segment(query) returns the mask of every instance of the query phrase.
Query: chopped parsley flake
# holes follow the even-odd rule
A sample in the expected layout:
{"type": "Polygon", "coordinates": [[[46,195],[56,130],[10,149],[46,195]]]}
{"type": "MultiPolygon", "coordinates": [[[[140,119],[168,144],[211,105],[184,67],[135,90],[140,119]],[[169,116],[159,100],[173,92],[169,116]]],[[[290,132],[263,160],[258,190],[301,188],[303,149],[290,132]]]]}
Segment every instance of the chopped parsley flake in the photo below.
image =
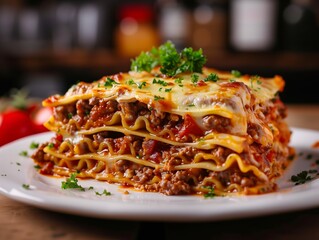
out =
{"type": "Polygon", "coordinates": [[[34,165],[34,168],[36,169],[40,169],[42,168],[38,165],[34,165]]]}
{"type": "Polygon", "coordinates": [[[30,190],[30,185],[28,184],[22,184],[22,187],[25,189],[30,190]]]}
{"type": "Polygon", "coordinates": [[[158,84],[162,86],[166,86],[169,84],[163,80],[157,79],[153,79],[152,83],[154,84],[158,84]]]}
{"type": "Polygon", "coordinates": [[[25,149],[23,152],[22,150],[19,154],[19,155],[24,157],[28,157],[28,153],[25,149]]]}
{"type": "Polygon", "coordinates": [[[169,89],[165,89],[165,92],[171,92],[172,90],[172,88],[167,88],[169,89]]]}
{"type": "Polygon", "coordinates": [[[294,185],[298,185],[303,184],[313,179],[314,178],[310,176],[309,173],[312,173],[311,170],[309,171],[303,171],[299,173],[296,175],[291,176],[291,179],[290,180],[296,184],[294,185]]]}
{"type": "Polygon", "coordinates": [[[62,181],[62,183],[61,188],[64,189],[77,189],[81,191],[85,191],[85,187],[84,189],[81,185],[78,184],[78,179],[76,179],[76,175],[77,175],[76,173],[72,173],[69,178],[66,179],[66,181],[62,181]]]}
{"type": "Polygon", "coordinates": [[[39,143],[33,142],[31,142],[30,147],[30,149],[35,149],[39,147],[39,143]]]}
{"type": "Polygon", "coordinates": [[[118,83],[109,77],[108,76],[104,84],[104,87],[111,87],[115,84],[119,84],[118,83]]]}
{"type": "Polygon", "coordinates": [[[53,148],[54,146],[54,144],[53,143],[49,143],[48,146],[48,148],[53,148]]]}
{"type": "Polygon", "coordinates": [[[208,81],[217,82],[219,79],[218,75],[215,73],[210,73],[204,80],[206,83],[208,81]]]}
{"type": "Polygon", "coordinates": [[[195,85],[196,85],[199,79],[199,75],[195,74],[192,74],[191,77],[191,82],[195,85]]]}
{"type": "Polygon", "coordinates": [[[173,81],[181,87],[183,87],[182,82],[184,79],[181,77],[178,78],[173,81]]]}
{"type": "Polygon", "coordinates": [[[102,193],[96,192],[94,193],[99,196],[106,195],[104,196],[109,196],[112,194],[110,192],[105,189],[104,190],[102,193]]]}
{"type": "Polygon", "coordinates": [[[262,83],[261,79],[260,81],[260,76],[256,75],[254,77],[253,75],[250,79],[250,84],[252,89],[256,91],[262,89],[259,87],[254,85],[254,83],[258,83],[256,84],[261,85],[262,83]]]}
{"type": "Polygon", "coordinates": [[[139,89],[141,89],[146,86],[146,82],[140,82],[142,83],[138,83],[136,84],[139,89]]]}
{"type": "Polygon", "coordinates": [[[74,116],[73,115],[72,113],[68,113],[67,116],[68,119],[70,119],[74,116]]]}
{"type": "Polygon", "coordinates": [[[237,70],[232,70],[231,73],[234,77],[238,78],[242,76],[241,72],[237,70]]]}
{"type": "Polygon", "coordinates": [[[146,86],[146,82],[137,83],[133,81],[135,80],[131,79],[127,81],[127,84],[130,85],[135,85],[140,89],[141,89],[146,86]]]}
{"type": "Polygon", "coordinates": [[[129,79],[127,82],[128,85],[132,85],[136,84],[133,79],[129,79]]]}
{"type": "Polygon", "coordinates": [[[217,195],[216,194],[214,190],[214,187],[210,186],[204,186],[204,188],[208,189],[208,192],[204,194],[204,197],[207,198],[213,198],[217,195]]]}
{"type": "Polygon", "coordinates": [[[155,102],[156,101],[157,101],[165,99],[166,98],[156,95],[154,97],[155,102]]]}

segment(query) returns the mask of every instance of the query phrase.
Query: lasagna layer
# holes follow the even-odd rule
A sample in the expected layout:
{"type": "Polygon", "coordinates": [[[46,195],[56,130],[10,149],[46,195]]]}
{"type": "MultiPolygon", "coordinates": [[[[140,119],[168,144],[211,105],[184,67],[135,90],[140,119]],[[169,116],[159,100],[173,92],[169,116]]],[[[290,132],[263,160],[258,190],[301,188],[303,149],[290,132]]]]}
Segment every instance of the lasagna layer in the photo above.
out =
{"type": "Polygon", "coordinates": [[[204,68],[202,73],[184,73],[171,77],[165,76],[155,69],[150,72],[128,72],[105,77],[92,83],[81,82],[71,87],[64,96],[55,95],[43,101],[43,105],[54,108],[53,117],[44,125],[50,130],[56,132],[56,136],[41,146],[32,157],[41,168],[40,173],[58,176],[67,176],[76,171],[78,177],[95,179],[132,187],[138,190],[160,192],[169,195],[204,193],[213,188],[216,194],[255,194],[274,191],[276,187],[275,181],[287,166],[292,150],[288,145],[290,138],[290,131],[284,120],[286,116],[286,108],[280,100],[278,93],[283,90],[284,82],[281,77],[267,78],[245,75],[240,77],[213,69],[204,68]]]}

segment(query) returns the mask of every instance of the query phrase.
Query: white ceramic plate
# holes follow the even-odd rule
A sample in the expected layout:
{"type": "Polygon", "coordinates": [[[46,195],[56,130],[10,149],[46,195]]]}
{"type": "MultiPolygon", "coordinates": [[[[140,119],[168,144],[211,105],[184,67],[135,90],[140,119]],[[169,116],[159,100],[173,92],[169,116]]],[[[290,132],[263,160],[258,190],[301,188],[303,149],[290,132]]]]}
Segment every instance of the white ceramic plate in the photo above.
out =
{"type": "Polygon", "coordinates": [[[289,168],[285,175],[278,181],[279,192],[257,196],[231,197],[216,197],[211,199],[195,196],[167,196],[156,193],[146,193],[129,190],[129,194],[124,194],[125,189],[119,188],[118,186],[92,180],[79,180],[79,184],[88,188],[93,185],[93,190],[80,191],[67,189],[61,189],[61,183],[65,178],[55,178],[42,176],[35,171],[33,161],[29,158],[18,155],[23,151],[27,150],[30,156],[32,152],[29,147],[31,142],[42,142],[50,138],[53,134],[47,133],[30,136],[8,144],[0,149],[0,193],[12,199],[41,208],[78,215],[103,218],[141,220],[188,221],[222,220],[265,215],[310,208],[319,206],[319,181],[317,173],[311,173],[313,180],[301,185],[296,185],[290,181],[290,177],[303,171],[319,169],[319,150],[311,147],[319,138],[319,131],[293,128],[292,144],[297,150],[298,157],[289,168]],[[105,189],[110,192],[111,196],[97,196],[95,192],[101,193],[105,189]],[[29,189],[23,188],[24,184],[30,185],[29,189]]]}

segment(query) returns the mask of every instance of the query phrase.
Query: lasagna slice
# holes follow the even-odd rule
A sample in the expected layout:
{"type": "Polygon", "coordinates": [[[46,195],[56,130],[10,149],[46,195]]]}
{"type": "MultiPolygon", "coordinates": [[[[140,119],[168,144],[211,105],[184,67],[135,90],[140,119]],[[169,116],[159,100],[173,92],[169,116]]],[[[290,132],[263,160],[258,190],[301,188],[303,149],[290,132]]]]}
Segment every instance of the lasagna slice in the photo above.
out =
{"type": "Polygon", "coordinates": [[[167,195],[204,194],[213,189],[216,195],[237,194],[258,194],[275,191],[276,187],[275,181],[287,167],[292,150],[288,145],[291,133],[285,121],[286,108],[277,94],[284,89],[284,81],[281,77],[267,78],[223,72],[203,67],[201,72],[184,72],[171,76],[163,74],[157,66],[149,71],[133,71],[104,77],[97,81],[90,83],[81,82],[71,87],[64,96],[54,95],[43,101],[43,105],[54,108],[53,115],[45,125],[50,130],[56,133],[55,137],[40,146],[32,157],[40,167],[39,173],[56,176],[69,176],[74,172],[78,178],[91,178],[112,183],[142,191],[159,192],[167,195]]]}

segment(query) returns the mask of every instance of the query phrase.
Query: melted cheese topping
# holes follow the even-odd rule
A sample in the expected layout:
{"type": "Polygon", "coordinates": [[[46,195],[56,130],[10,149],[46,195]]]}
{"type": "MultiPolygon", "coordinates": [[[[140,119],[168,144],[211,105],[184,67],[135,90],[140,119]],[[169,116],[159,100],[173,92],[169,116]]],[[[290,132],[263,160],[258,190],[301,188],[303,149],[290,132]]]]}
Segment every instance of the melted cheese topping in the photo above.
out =
{"type": "MultiPolygon", "coordinates": [[[[247,131],[247,121],[248,117],[245,108],[246,106],[250,106],[252,101],[256,104],[261,104],[273,98],[279,90],[281,92],[284,86],[284,82],[282,78],[278,76],[268,79],[255,76],[251,76],[245,75],[237,79],[229,73],[222,72],[212,69],[204,68],[202,74],[197,73],[191,74],[180,74],[174,77],[158,77],[157,74],[144,72],[133,72],[123,73],[103,78],[93,83],[80,83],[74,86],[63,96],[56,95],[47,99],[43,103],[44,106],[55,106],[69,104],[80,99],[89,99],[93,97],[108,99],[113,99],[119,102],[131,102],[140,101],[157,110],[177,114],[183,116],[187,114],[194,118],[199,126],[203,128],[201,118],[207,115],[218,115],[230,119],[232,123],[232,134],[241,135],[245,135],[247,131]],[[212,73],[217,74],[219,80],[215,81],[206,81],[206,78],[212,73]]],[[[266,144],[272,141],[269,131],[265,131],[265,139],[262,141],[266,144]]],[[[250,120],[259,124],[257,119],[255,118],[250,120]]]]}

